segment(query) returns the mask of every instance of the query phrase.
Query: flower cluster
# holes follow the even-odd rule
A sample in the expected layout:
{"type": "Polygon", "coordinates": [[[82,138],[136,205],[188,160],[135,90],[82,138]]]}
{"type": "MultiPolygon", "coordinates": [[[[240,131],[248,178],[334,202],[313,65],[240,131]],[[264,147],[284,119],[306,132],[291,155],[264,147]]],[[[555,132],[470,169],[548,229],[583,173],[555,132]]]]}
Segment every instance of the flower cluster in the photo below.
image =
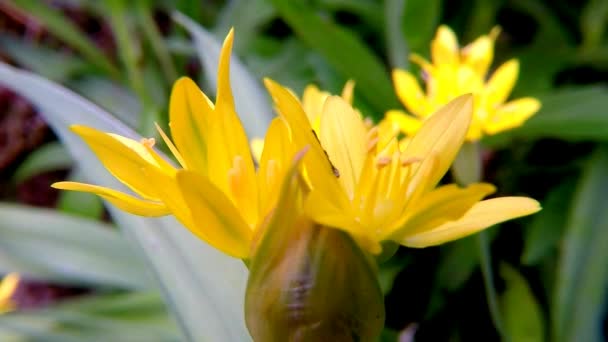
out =
{"type": "Polygon", "coordinates": [[[540,102],[533,98],[522,98],[505,103],[515,84],[519,71],[518,60],[512,59],[499,66],[487,80],[486,78],[493,59],[494,44],[500,30],[495,27],[489,34],[480,37],[460,50],[455,33],[446,26],[440,26],[431,44],[431,62],[414,53],[410,59],[421,67],[426,85],[426,94],[422,89],[414,76],[408,71],[396,69],[392,74],[396,93],[403,104],[414,117],[398,110],[392,110],[387,113],[387,119],[396,125],[406,134],[412,134],[419,129],[423,121],[448,102],[461,94],[472,93],[474,101],[473,117],[466,137],[467,141],[478,141],[484,134],[491,135],[520,126],[540,108],[540,102]]]}
{"type": "MultiPolygon", "coordinates": [[[[263,227],[274,212],[284,176],[297,152],[307,149],[299,167],[307,194],[301,204],[303,213],[319,224],[345,231],[370,253],[379,254],[383,240],[411,247],[423,247],[440,244],[469,235],[502,221],[530,214],[540,209],[537,201],[523,197],[506,197],[482,200],[496,190],[490,183],[476,183],[463,188],[453,184],[438,186],[439,181],[450,167],[466,136],[471,137],[479,120],[473,114],[474,101],[479,101],[480,96],[461,95],[432,114],[426,113],[466,87],[448,91],[443,80],[470,69],[472,79],[476,79],[487,70],[491,37],[483,37],[466,50],[461,63],[455,54],[455,47],[451,32],[443,27],[433,45],[433,55],[437,66],[422,65],[435,81],[430,81],[434,102],[415,97],[417,107],[429,117],[419,122],[415,134],[410,134],[406,143],[384,125],[371,126],[351,104],[353,84],[347,84],[342,98],[308,87],[302,102],[288,89],[270,80],[264,80],[279,115],[273,120],[262,143],[252,144],[259,163],[256,167],[248,141],[237,115],[229,82],[229,60],[233,37],[232,31],[225,40],[219,64],[217,97],[214,103],[186,77],[175,83],[170,102],[170,125],[173,141],[159,127],[159,132],[178,163],[177,167],[162,158],[154,148],[154,139],[144,139],[139,141],[81,126],[72,126],[73,131],[82,137],[112,174],[139,196],[135,197],[115,190],[89,184],[62,182],[54,184],[56,188],[96,193],[121,209],[137,215],[156,216],[171,214],[196,235],[227,254],[244,259],[249,257],[263,227]]],[[[405,95],[404,88],[396,84],[405,104],[412,105],[414,97],[405,95]]],[[[396,72],[396,79],[408,74],[396,72]]]]}
{"type": "Polygon", "coordinates": [[[472,234],[503,221],[531,214],[540,209],[538,202],[527,197],[502,197],[483,200],[496,190],[492,184],[477,182],[462,188],[455,184],[439,185],[440,181],[452,164],[465,140],[477,140],[483,132],[490,133],[520,124],[538,108],[538,103],[531,99],[522,99],[502,105],[513,85],[517,70],[516,62],[505,63],[486,84],[484,78],[490,63],[494,34],[482,38],[460,52],[452,32],[443,26],[433,42],[433,64],[420,62],[427,75],[428,96],[424,97],[414,78],[402,70],[394,73],[397,92],[404,103],[420,120],[394,112],[388,113],[388,119],[375,126],[352,106],[354,83],[348,81],[341,96],[334,96],[313,86],[307,87],[301,101],[292,91],[269,79],[263,81],[273,100],[278,116],[273,119],[263,140],[255,140],[250,144],[235,109],[230,83],[230,56],[233,39],[232,30],[227,36],[220,55],[217,95],[214,103],[188,78],[178,79],[171,94],[169,112],[171,138],[158,126],[159,134],[177,163],[166,160],[155,148],[155,140],[147,137],[139,141],[75,124],[71,129],[86,142],[107,169],[136,195],[95,185],[72,182],[54,183],[55,188],[95,193],[124,211],[143,216],[173,215],[195,235],[226,254],[245,260],[250,268],[246,302],[246,316],[249,329],[256,340],[327,339],[350,335],[369,341],[379,334],[384,319],[383,302],[371,256],[379,254],[387,242],[410,247],[424,247],[441,244],[472,234]],[[333,286],[341,287],[342,295],[328,296],[333,286]],[[408,135],[405,140],[393,124],[397,125],[408,135]]]}

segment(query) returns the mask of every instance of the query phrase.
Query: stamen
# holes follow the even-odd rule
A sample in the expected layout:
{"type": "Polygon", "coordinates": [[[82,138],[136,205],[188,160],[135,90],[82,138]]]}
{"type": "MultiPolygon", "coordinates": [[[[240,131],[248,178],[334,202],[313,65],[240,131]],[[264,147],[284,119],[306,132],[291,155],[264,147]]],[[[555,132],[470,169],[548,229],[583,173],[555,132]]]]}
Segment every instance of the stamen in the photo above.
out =
{"type": "Polygon", "coordinates": [[[390,164],[392,160],[392,158],[388,156],[380,156],[376,161],[376,165],[379,169],[384,167],[390,164]]]}
{"type": "Polygon", "coordinates": [[[406,167],[415,163],[422,161],[424,159],[417,157],[411,157],[407,158],[402,158],[400,162],[401,164],[401,166],[406,167]]]}
{"type": "Polygon", "coordinates": [[[154,147],[155,143],[156,143],[154,138],[142,138],[140,141],[140,143],[146,147],[150,148],[154,147]]]}
{"type": "Polygon", "coordinates": [[[380,138],[376,137],[375,138],[369,141],[366,147],[367,151],[367,153],[371,153],[376,147],[378,143],[379,139],[380,138]]]}

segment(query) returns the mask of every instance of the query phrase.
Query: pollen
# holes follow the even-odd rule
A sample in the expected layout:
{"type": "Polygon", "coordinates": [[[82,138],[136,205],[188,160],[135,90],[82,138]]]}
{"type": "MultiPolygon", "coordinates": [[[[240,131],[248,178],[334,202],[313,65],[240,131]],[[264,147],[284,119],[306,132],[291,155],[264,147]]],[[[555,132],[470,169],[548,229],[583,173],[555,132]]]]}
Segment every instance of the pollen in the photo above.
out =
{"type": "Polygon", "coordinates": [[[156,142],[154,138],[142,138],[140,141],[140,143],[146,147],[150,148],[154,147],[156,142]]]}

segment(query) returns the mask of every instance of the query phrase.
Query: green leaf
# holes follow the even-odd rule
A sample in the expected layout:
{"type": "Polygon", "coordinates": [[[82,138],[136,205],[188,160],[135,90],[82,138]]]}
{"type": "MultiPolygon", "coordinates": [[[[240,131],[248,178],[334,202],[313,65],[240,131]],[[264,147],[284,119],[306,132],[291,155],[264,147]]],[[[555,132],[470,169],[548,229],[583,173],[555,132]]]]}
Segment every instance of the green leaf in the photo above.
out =
{"type": "Polygon", "coordinates": [[[608,2],[604,0],[589,0],[584,8],[580,18],[581,31],[582,35],[582,45],[584,49],[591,49],[600,45],[608,24],[608,2]]]}
{"type": "Polygon", "coordinates": [[[235,40],[233,48],[235,52],[242,53],[246,52],[251,46],[263,25],[271,21],[276,15],[276,11],[268,1],[264,0],[233,0],[227,2],[217,17],[217,21],[213,30],[215,37],[221,40],[226,33],[233,27],[239,38],[235,40]]]}
{"type": "Polygon", "coordinates": [[[376,119],[380,118],[386,110],[399,107],[387,70],[380,59],[370,51],[360,39],[348,30],[320,17],[310,8],[304,5],[299,1],[273,0],[272,2],[283,18],[303,41],[320,53],[335,68],[345,77],[354,79],[357,84],[358,93],[368,101],[376,110],[376,119]]]}
{"type": "MultiPolygon", "coordinates": [[[[236,109],[249,137],[259,137],[263,136],[273,116],[269,98],[263,90],[261,82],[253,77],[242,63],[233,55],[231,59],[231,86],[233,90],[236,109]]],[[[212,34],[179,12],[175,12],[173,15],[174,20],[187,29],[193,39],[202,65],[205,70],[205,75],[209,84],[209,88],[215,93],[217,82],[217,67],[219,63],[219,57],[222,45],[216,40],[212,34]]],[[[235,35],[235,40],[239,39],[238,32],[235,35]]]]}
{"type": "Polygon", "coordinates": [[[20,183],[35,175],[45,172],[70,168],[72,164],[72,158],[64,147],[59,142],[51,142],[38,148],[28,155],[28,156],[19,166],[15,171],[13,175],[13,179],[16,183],[20,183]]]}
{"type": "MultiPolygon", "coordinates": [[[[110,214],[132,242],[138,246],[156,275],[168,304],[188,339],[198,341],[246,341],[250,339],[244,323],[243,311],[247,269],[241,261],[227,256],[199,240],[179,224],[173,217],[155,218],[142,218],[125,213],[113,207],[109,207],[110,214]]],[[[123,135],[138,140],[142,138],[103,110],[66,89],[30,73],[16,69],[5,64],[0,64],[0,83],[21,94],[37,105],[47,121],[53,128],[82,168],[86,171],[87,181],[97,184],[127,191],[125,187],[108,173],[90,150],[67,127],[75,123],[92,126],[98,129],[123,135]]]]}
{"type": "Polygon", "coordinates": [[[525,342],[531,342],[544,341],[544,321],[541,309],[525,278],[514,268],[506,264],[502,264],[500,270],[501,277],[504,279],[506,289],[500,299],[501,307],[503,315],[504,329],[510,341],[525,342]]]}
{"type": "MultiPolygon", "coordinates": [[[[411,51],[423,55],[427,55],[430,48],[430,43],[440,19],[441,5],[441,0],[406,0],[405,5],[404,14],[402,20],[402,27],[403,33],[411,51]]],[[[403,56],[406,61],[409,56],[403,56]]]]}
{"type": "Polygon", "coordinates": [[[113,76],[119,75],[118,71],[105,55],[88,39],[84,33],[62,14],[58,11],[51,8],[43,2],[36,0],[15,0],[14,4],[33,16],[44,25],[55,36],[82,54],[91,64],[95,65],[113,76]]]}
{"type": "Polygon", "coordinates": [[[121,85],[104,78],[91,76],[80,78],[69,83],[70,88],[77,90],[77,92],[115,115],[122,122],[133,128],[137,127],[139,120],[139,115],[142,109],[139,100],[135,96],[130,89],[127,89],[121,85]]]}
{"type": "Polygon", "coordinates": [[[538,97],[542,104],[540,111],[532,117],[522,126],[498,135],[484,141],[491,145],[505,145],[510,139],[517,138],[535,139],[542,138],[555,138],[570,141],[583,141],[587,140],[600,141],[608,141],[608,116],[604,114],[608,105],[608,91],[605,87],[595,86],[587,86],[576,88],[563,89],[538,97]]]}
{"type": "Polygon", "coordinates": [[[0,38],[0,45],[3,51],[22,66],[57,82],[63,82],[75,75],[81,73],[90,66],[79,57],[65,52],[60,52],[55,49],[52,49],[40,44],[36,44],[23,40],[16,39],[7,35],[2,35],[0,38]]]}
{"type": "Polygon", "coordinates": [[[543,210],[533,216],[524,233],[524,249],[521,258],[523,264],[528,265],[536,265],[553,250],[557,248],[560,241],[561,241],[568,209],[570,205],[575,186],[574,182],[567,181],[552,189],[542,203],[543,210]]]}
{"type": "Polygon", "coordinates": [[[384,5],[385,19],[385,34],[386,36],[388,57],[392,68],[408,69],[407,68],[409,64],[408,59],[409,51],[404,33],[402,29],[402,24],[404,16],[404,10],[407,2],[404,0],[387,0],[384,5]]]}
{"type": "Polygon", "coordinates": [[[104,294],[84,297],[67,301],[49,308],[34,311],[14,312],[0,317],[0,338],[9,335],[18,341],[106,341],[110,340],[157,341],[180,341],[179,331],[174,323],[170,320],[160,297],[156,292],[148,293],[104,294]]]}
{"type": "MultiPolygon", "coordinates": [[[[64,191],[60,193],[57,205],[58,209],[63,212],[91,219],[100,219],[104,209],[102,201],[99,197],[91,193],[71,191],[64,191]]],[[[71,173],[67,180],[79,182],[85,182],[85,174],[79,169],[77,169],[71,173]]]]}
{"type": "Polygon", "coordinates": [[[16,271],[32,277],[53,281],[132,288],[149,288],[153,286],[152,280],[144,269],[142,259],[133,252],[126,240],[109,225],[64,214],[51,210],[16,205],[0,204],[0,234],[2,238],[0,242],[2,253],[7,256],[0,263],[3,272],[16,271]]]}
{"type": "Polygon", "coordinates": [[[608,147],[601,147],[594,154],[590,160],[577,187],[572,209],[569,213],[557,272],[552,311],[553,341],[602,341],[602,321],[608,297],[608,229],[608,212],[605,205],[608,199],[608,147]]]}
{"type": "Polygon", "coordinates": [[[436,276],[437,281],[440,287],[452,291],[460,289],[470,277],[479,265],[479,250],[476,236],[472,236],[448,244],[441,247],[441,260],[439,263],[436,276]]]}

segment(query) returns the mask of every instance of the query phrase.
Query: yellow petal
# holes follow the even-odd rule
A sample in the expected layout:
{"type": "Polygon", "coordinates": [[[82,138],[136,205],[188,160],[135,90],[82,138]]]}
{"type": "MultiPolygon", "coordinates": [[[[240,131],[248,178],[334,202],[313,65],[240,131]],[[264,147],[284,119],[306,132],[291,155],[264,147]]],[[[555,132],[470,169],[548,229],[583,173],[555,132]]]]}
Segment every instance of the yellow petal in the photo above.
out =
{"type": "Polygon", "coordinates": [[[330,96],[325,102],[321,117],[319,139],[330,160],[339,171],[340,175],[339,180],[344,187],[349,197],[353,196],[355,187],[358,182],[364,160],[367,154],[366,140],[367,130],[362,119],[359,114],[355,112],[349,104],[340,97],[334,96],[330,96]]]}
{"type": "Polygon", "coordinates": [[[484,129],[487,134],[493,134],[521,126],[525,121],[539,110],[541,105],[537,99],[533,98],[522,98],[507,103],[496,110],[493,115],[484,122],[484,129]]]}
{"type": "Polygon", "coordinates": [[[486,74],[493,60],[494,46],[494,40],[489,36],[483,36],[476,39],[475,41],[463,48],[462,52],[463,58],[463,64],[467,65],[483,78],[486,74]]]}
{"type": "Polygon", "coordinates": [[[254,158],[255,162],[259,164],[261,160],[262,152],[264,148],[264,139],[260,138],[253,138],[250,143],[251,147],[252,154],[254,158]]]}
{"type": "Polygon", "coordinates": [[[202,173],[207,173],[207,158],[209,121],[213,114],[213,105],[192,80],[183,76],[175,82],[171,95],[169,107],[170,125],[172,136],[180,155],[183,160],[185,168],[196,170],[202,173]]]}
{"type": "MultiPolygon", "coordinates": [[[[303,163],[306,168],[306,176],[313,179],[313,183],[318,184],[324,182],[323,178],[333,177],[333,168],[331,163],[327,157],[314,132],[299,101],[290,91],[269,79],[265,79],[264,81],[267,88],[273,99],[277,111],[287,124],[295,149],[300,150],[309,145],[310,149],[304,157],[303,163]]],[[[331,181],[327,184],[338,186],[338,182],[334,180],[333,185],[331,181]]]]}
{"type": "Polygon", "coordinates": [[[320,90],[317,86],[313,85],[308,85],[304,90],[302,98],[302,106],[307,116],[309,121],[313,126],[314,129],[319,127],[314,127],[314,123],[318,122],[320,115],[322,111],[325,100],[330,94],[326,92],[320,90]]]}
{"type": "Polygon", "coordinates": [[[473,206],[463,217],[456,221],[446,223],[432,230],[409,236],[399,242],[406,246],[420,248],[437,245],[468,236],[496,224],[512,219],[533,214],[541,209],[539,203],[531,198],[521,197],[501,197],[480,202],[473,206]]]}
{"type": "Polygon", "coordinates": [[[101,197],[120,209],[122,210],[136,215],[154,217],[168,215],[170,212],[166,205],[161,202],[145,200],[139,199],[124,193],[111,189],[99,186],[88,184],[73,182],[59,182],[52,184],[52,187],[57,189],[77,191],[93,193],[101,197]]]}
{"type": "Polygon", "coordinates": [[[5,276],[0,283],[0,314],[10,311],[15,309],[15,304],[13,301],[13,297],[18,287],[20,279],[19,275],[16,273],[10,273],[5,276]]]}
{"type": "Polygon", "coordinates": [[[121,182],[143,197],[152,200],[159,200],[154,185],[150,184],[142,172],[143,168],[150,166],[161,168],[157,161],[142,144],[133,140],[116,135],[103,132],[84,126],[72,125],[71,129],[81,137],[89,146],[97,156],[108,171],[121,182]]]}
{"type": "Polygon", "coordinates": [[[519,70],[519,64],[517,60],[513,59],[502,64],[491,76],[486,85],[486,98],[487,104],[492,110],[493,107],[503,103],[509,96],[514,86],[518,76],[519,70]]]}
{"type": "Polygon", "coordinates": [[[434,187],[447,171],[457,154],[463,142],[471,120],[472,114],[472,95],[464,95],[455,99],[424,121],[422,126],[417,133],[412,137],[403,154],[403,159],[416,158],[422,158],[422,162],[412,165],[412,179],[411,183],[416,186],[420,186],[425,190],[434,187]],[[430,175],[426,176],[416,171],[423,169],[425,164],[436,162],[436,166],[433,170],[430,175]],[[432,154],[436,154],[436,161],[431,158],[426,158],[432,154]]]}
{"type": "Polygon", "coordinates": [[[350,204],[342,192],[333,193],[333,195],[320,186],[312,190],[306,198],[305,205],[305,212],[316,222],[327,226],[345,231],[359,242],[363,247],[371,252],[376,253],[380,252],[379,242],[373,238],[373,233],[365,228],[356,220],[356,216],[350,204]]]}
{"type": "Polygon", "coordinates": [[[185,201],[190,208],[195,226],[190,228],[192,232],[216,248],[227,254],[240,258],[247,258],[253,231],[245,222],[237,210],[224,194],[207,179],[194,172],[184,170],[177,173],[177,180],[185,201]]]}
{"type": "Polygon", "coordinates": [[[279,195],[283,178],[296,152],[294,147],[290,140],[287,126],[281,118],[276,118],[271,121],[264,142],[264,149],[261,155],[260,165],[257,173],[259,185],[260,203],[260,216],[264,218],[272,208],[276,205],[276,201],[279,195]]]}
{"type": "Polygon", "coordinates": [[[341,96],[344,100],[352,106],[354,98],[354,94],[355,82],[354,80],[348,80],[345,84],[342,91],[341,96]]]}
{"type": "Polygon", "coordinates": [[[409,115],[402,111],[396,110],[390,110],[385,115],[386,119],[399,128],[401,132],[402,132],[409,137],[413,136],[420,128],[422,124],[422,120],[409,115]]]}
{"type": "Polygon", "coordinates": [[[461,218],[476,203],[486,196],[494,192],[495,188],[493,185],[485,183],[476,183],[463,188],[453,184],[440,187],[423,196],[418,203],[414,203],[408,207],[402,219],[396,222],[393,231],[387,230],[388,238],[397,241],[401,241],[407,238],[407,236],[414,235],[431,230],[446,222],[455,220],[461,218]]]}
{"type": "Polygon", "coordinates": [[[455,33],[448,27],[442,24],[438,29],[435,37],[431,43],[431,54],[433,63],[437,65],[440,64],[457,65],[459,62],[459,48],[457,39],[455,33]]]}
{"type": "Polygon", "coordinates": [[[391,72],[396,93],[402,103],[409,111],[418,116],[425,116],[427,109],[427,105],[425,96],[417,80],[410,72],[404,70],[396,69],[391,72]]]}
{"type": "Polygon", "coordinates": [[[248,223],[256,222],[258,211],[258,203],[257,184],[254,165],[247,137],[235,109],[234,101],[230,84],[230,60],[234,34],[233,28],[231,29],[225,40],[221,50],[218,71],[218,82],[217,97],[210,130],[207,138],[208,154],[208,160],[213,162],[213,167],[209,167],[208,175],[210,180],[224,193],[229,195],[231,199],[239,208],[248,223]]]}

